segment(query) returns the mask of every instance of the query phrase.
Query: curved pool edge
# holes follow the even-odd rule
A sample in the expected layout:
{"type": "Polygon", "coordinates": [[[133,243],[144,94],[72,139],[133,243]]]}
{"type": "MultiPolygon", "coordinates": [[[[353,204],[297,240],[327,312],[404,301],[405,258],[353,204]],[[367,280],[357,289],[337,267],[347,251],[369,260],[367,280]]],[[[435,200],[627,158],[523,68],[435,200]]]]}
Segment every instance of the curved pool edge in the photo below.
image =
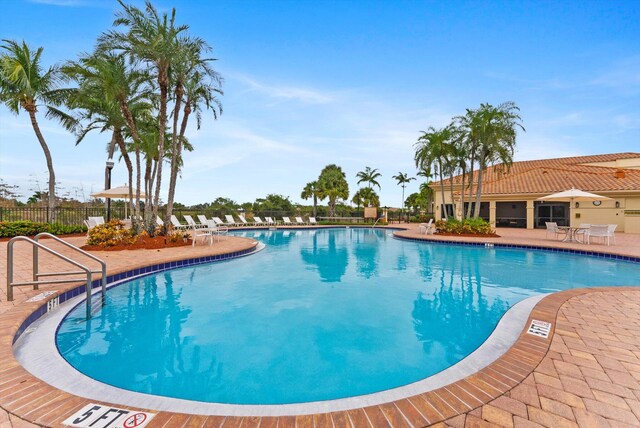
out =
{"type": "Polygon", "coordinates": [[[60,355],[55,343],[55,334],[59,325],[72,309],[83,301],[82,295],[74,298],[50,316],[45,317],[14,346],[14,354],[23,367],[38,378],[61,390],[93,400],[103,400],[120,405],[127,405],[160,411],[200,414],[244,416],[278,416],[301,415],[349,410],[392,402],[432,391],[461,380],[479,371],[507,352],[516,341],[535,305],[547,295],[543,294],[524,299],[513,306],[502,316],[492,333],[476,350],[457,363],[431,376],[404,386],[369,394],[333,400],[277,405],[257,405],[210,403],[139,393],[106,384],[85,375],[72,366],[60,355]]]}
{"type": "MultiPolygon", "coordinates": [[[[435,414],[429,413],[429,423],[436,423],[471,411],[507,392],[522,382],[536,368],[548,351],[555,332],[555,326],[546,340],[535,337],[527,337],[523,331],[514,345],[502,356],[488,366],[462,380],[431,392],[378,406],[366,407],[350,413],[340,412],[313,415],[312,421],[330,421],[363,416],[365,410],[367,417],[384,414],[388,418],[398,416],[409,420],[407,411],[417,411],[426,417],[429,410],[439,409],[435,414]],[[444,399],[451,398],[445,411],[441,407],[444,399]]],[[[59,425],[66,417],[92,401],[78,396],[61,391],[30,375],[13,357],[12,343],[21,324],[29,317],[34,315],[39,307],[47,305],[45,300],[37,303],[24,303],[0,315],[0,357],[2,361],[0,372],[0,406],[9,413],[23,420],[46,426],[59,425]]],[[[554,293],[542,299],[533,309],[529,317],[553,323],[561,306],[571,298],[589,293],[625,291],[639,292],[637,287],[592,287],[594,288],[575,289],[554,293]]],[[[198,421],[212,423],[233,422],[235,417],[200,416],[160,411],[156,417],[157,422],[176,422],[198,421]]],[[[278,423],[282,426],[295,426],[295,421],[309,420],[304,417],[284,417],[276,418],[265,417],[252,419],[258,425],[261,419],[265,425],[278,423]]]]}

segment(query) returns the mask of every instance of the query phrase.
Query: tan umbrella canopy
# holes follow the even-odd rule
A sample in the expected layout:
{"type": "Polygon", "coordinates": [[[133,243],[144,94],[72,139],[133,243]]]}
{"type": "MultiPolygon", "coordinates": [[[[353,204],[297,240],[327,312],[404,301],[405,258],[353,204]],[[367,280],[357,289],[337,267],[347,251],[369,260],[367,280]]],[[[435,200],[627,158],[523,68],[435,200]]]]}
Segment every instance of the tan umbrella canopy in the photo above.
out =
{"type": "Polygon", "coordinates": [[[551,194],[537,199],[538,200],[550,200],[563,201],[576,202],[585,201],[604,200],[611,199],[611,198],[583,191],[575,188],[570,188],[572,189],[561,192],[551,194]]]}
{"type": "MultiPolygon", "coordinates": [[[[98,198],[119,199],[129,199],[129,188],[126,184],[124,185],[94,193],[93,192],[90,196],[98,198]]],[[[145,193],[141,191],[140,194],[140,198],[145,198],[145,193]]],[[[137,188],[133,188],[133,195],[135,199],[135,197],[137,188]]],[[[125,204],[125,218],[127,215],[127,204],[125,204]]]]}
{"type": "MultiPolygon", "coordinates": [[[[560,192],[551,194],[537,199],[543,201],[570,201],[570,210],[574,209],[574,203],[584,201],[607,200],[612,198],[604,196],[591,193],[580,190],[579,189],[571,188],[572,189],[560,192]]],[[[571,223],[572,216],[570,216],[570,221],[571,223]]]]}

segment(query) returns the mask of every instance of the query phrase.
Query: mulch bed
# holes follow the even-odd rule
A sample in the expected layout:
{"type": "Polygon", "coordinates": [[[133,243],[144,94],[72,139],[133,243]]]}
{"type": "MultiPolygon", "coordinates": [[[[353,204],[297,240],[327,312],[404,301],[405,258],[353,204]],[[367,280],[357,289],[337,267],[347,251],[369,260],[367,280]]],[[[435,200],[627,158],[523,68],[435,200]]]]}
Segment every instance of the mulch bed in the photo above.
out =
{"type": "Polygon", "coordinates": [[[450,236],[461,237],[480,238],[500,238],[501,236],[497,234],[464,234],[446,233],[438,232],[434,234],[440,236],[450,236]]]}
{"type": "Polygon", "coordinates": [[[186,242],[182,240],[172,242],[163,236],[158,236],[156,237],[139,237],[135,244],[125,245],[118,245],[106,247],[95,245],[85,245],[80,248],[86,251],[113,251],[132,250],[145,249],[149,250],[154,249],[160,249],[178,247],[193,245],[190,238],[186,242]]]}

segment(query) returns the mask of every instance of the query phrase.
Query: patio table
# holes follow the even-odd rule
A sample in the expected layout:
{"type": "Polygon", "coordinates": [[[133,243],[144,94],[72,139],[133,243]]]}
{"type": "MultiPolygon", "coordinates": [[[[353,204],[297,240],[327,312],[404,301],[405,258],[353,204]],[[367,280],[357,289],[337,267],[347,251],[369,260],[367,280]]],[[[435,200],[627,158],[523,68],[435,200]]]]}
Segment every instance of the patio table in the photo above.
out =
{"type": "Polygon", "coordinates": [[[564,239],[560,242],[573,242],[584,243],[584,241],[579,240],[577,237],[577,232],[581,230],[586,230],[589,228],[581,227],[559,226],[558,225],[558,229],[564,230],[566,231],[566,235],[564,239]]]}

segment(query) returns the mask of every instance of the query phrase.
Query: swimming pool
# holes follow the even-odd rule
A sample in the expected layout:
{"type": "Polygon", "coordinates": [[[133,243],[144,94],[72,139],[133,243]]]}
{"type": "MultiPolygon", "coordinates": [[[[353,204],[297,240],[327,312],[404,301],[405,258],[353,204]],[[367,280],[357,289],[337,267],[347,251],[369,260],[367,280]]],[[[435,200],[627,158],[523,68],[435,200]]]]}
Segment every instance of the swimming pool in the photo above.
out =
{"type": "Polygon", "coordinates": [[[354,229],[243,232],[267,244],[267,249],[253,256],[227,262],[176,269],[135,280],[110,290],[108,302],[101,312],[87,322],[81,305],[71,312],[58,329],[57,344],[62,356],[78,370],[104,383],[139,392],[208,402],[246,404],[283,404],[335,399],[390,389],[428,377],[464,358],[485,340],[507,308],[533,294],[577,287],[607,285],[636,285],[640,267],[636,264],[539,251],[429,244],[393,239],[388,230],[354,229]]]}

